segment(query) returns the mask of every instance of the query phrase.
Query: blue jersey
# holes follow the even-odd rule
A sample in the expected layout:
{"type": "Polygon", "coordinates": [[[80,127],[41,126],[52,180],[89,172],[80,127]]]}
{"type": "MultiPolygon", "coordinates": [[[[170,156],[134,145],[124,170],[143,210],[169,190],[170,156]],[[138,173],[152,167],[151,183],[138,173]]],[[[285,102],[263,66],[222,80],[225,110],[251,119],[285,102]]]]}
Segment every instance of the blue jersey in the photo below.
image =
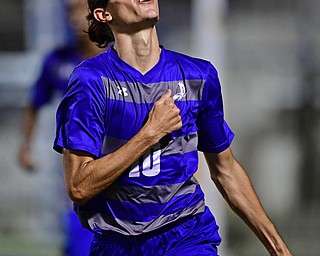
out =
{"type": "Polygon", "coordinates": [[[80,63],[82,59],[80,55],[75,48],[69,47],[64,47],[56,50],[49,54],[45,59],[41,73],[38,79],[32,89],[31,94],[31,104],[34,108],[38,109],[50,101],[55,94],[63,96],[68,85],[68,82],[70,75],[76,66],[80,63]]]}
{"type": "Polygon", "coordinates": [[[83,225],[97,234],[104,234],[113,231],[126,235],[138,235],[152,231],[182,218],[204,212],[205,208],[204,195],[197,181],[193,175],[198,169],[198,150],[206,152],[220,152],[229,147],[234,136],[224,119],[221,90],[217,72],[210,62],[193,58],[162,48],[159,61],[147,74],[142,74],[119,58],[114,49],[110,47],[108,51],[84,62],[75,69],[71,77],[67,91],[57,111],[57,128],[54,149],[59,152],[64,148],[85,151],[98,158],[117,150],[142,129],[153,104],[170,88],[175,102],[181,111],[182,128],[163,138],[151,148],[137,161],[115,182],[101,193],[83,205],[76,205],[76,209],[83,225]]]}

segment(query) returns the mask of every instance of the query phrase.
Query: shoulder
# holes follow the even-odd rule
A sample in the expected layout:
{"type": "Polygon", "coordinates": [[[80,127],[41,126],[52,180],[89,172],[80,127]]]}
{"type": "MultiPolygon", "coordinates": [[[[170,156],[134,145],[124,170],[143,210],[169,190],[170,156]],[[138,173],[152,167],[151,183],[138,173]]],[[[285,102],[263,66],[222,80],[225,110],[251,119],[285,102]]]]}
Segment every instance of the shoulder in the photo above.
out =
{"type": "Polygon", "coordinates": [[[102,77],[107,71],[106,67],[108,66],[108,58],[106,52],[103,52],[91,58],[87,59],[83,61],[77,65],[74,71],[74,73],[79,74],[86,74],[86,75],[90,74],[93,76],[102,77]]]}
{"type": "Polygon", "coordinates": [[[169,60],[177,62],[183,69],[185,73],[190,73],[191,76],[196,74],[204,79],[209,75],[209,73],[217,74],[217,72],[215,68],[211,63],[210,61],[203,59],[195,57],[174,51],[166,50],[169,60]]]}
{"type": "Polygon", "coordinates": [[[73,71],[71,75],[69,80],[68,91],[83,91],[99,93],[104,93],[104,86],[102,78],[105,76],[105,71],[103,67],[103,61],[100,55],[86,60],[77,65],[73,71]]]}

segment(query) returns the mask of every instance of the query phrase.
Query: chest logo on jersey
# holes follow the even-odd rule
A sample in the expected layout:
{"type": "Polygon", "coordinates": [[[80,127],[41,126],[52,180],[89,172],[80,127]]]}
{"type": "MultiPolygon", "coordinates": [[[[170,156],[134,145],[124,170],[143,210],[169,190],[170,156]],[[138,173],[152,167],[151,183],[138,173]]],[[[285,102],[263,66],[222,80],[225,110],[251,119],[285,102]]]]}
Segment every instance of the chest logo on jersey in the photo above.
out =
{"type": "Polygon", "coordinates": [[[178,83],[180,92],[179,92],[173,96],[173,99],[176,101],[178,101],[185,97],[186,97],[186,88],[183,82],[180,82],[178,83]]]}
{"type": "Polygon", "coordinates": [[[120,95],[122,95],[126,97],[127,96],[128,96],[127,90],[128,89],[120,86],[117,86],[119,96],[120,95]]]}

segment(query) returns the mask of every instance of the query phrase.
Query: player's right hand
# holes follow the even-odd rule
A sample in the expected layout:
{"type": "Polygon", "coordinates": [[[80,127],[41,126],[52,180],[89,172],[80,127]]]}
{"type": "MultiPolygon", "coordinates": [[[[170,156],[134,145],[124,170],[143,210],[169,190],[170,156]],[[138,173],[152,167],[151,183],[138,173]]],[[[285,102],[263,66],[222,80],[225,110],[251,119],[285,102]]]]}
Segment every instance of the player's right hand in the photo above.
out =
{"type": "Polygon", "coordinates": [[[164,94],[163,94],[159,100],[155,102],[153,107],[149,113],[148,118],[146,125],[153,131],[155,136],[160,140],[164,136],[173,132],[181,128],[182,126],[182,122],[180,114],[180,109],[176,106],[172,97],[171,96],[171,90],[170,89],[164,94]]]}

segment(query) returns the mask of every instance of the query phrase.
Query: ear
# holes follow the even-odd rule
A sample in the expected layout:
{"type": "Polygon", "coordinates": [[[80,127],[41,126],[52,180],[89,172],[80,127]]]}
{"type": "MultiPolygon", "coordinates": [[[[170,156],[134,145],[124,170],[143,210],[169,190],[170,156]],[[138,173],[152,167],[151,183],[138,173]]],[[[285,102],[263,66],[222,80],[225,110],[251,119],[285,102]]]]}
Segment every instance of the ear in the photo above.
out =
{"type": "Polygon", "coordinates": [[[94,16],[97,21],[104,23],[110,22],[112,19],[112,17],[110,13],[104,9],[102,8],[96,8],[93,13],[94,16]]]}

